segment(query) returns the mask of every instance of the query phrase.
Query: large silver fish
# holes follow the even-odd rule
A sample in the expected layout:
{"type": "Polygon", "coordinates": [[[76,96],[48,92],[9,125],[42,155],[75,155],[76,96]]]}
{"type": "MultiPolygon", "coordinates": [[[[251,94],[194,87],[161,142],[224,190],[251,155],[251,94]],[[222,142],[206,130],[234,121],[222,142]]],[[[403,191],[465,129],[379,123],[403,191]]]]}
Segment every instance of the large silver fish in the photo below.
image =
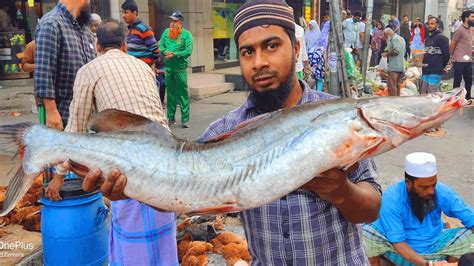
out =
{"type": "Polygon", "coordinates": [[[93,134],[72,134],[49,129],[43,126],[25,123],[0,127],[0,151],[12,151],[18,153],[23,165],[11,180],[0,216],[7,214],[27,191],[33,181],[47,165],[72,160],[80,171],[80,165],[102,169],[106,172],[117,167],[127,178],[124,195],[161,209],[183,213],[198,214],[239,211],[257,207],[273,201],[299,188],[318,174],[331,168],[349,166],[360,160],[388,151],[444,122],[466,103],[464,99],[465,90],[457,89],[450,92],[414,97],[392,97],[357,100],[341,99],[310,103],[293,108],[278,111],[258,117],[234,132],[219,137],[208,143],[200,144],[175,138],[171,133],[160,125],[131,114],[115,110],[104,111],[91,125],[92,130],[103,132],[93,134]],[[121,131],[104,132],[114,128],[125,128],[121,131]]]}

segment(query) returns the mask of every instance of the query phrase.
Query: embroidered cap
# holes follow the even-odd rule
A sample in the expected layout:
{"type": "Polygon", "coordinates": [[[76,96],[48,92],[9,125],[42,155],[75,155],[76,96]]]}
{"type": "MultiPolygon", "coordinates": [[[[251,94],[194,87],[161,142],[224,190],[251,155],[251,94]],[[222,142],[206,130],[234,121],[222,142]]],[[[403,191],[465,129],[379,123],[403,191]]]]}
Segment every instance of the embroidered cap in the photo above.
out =
{"type": "Polygon", "coordinates": [[[284,0],[250,0],[241,6],[236,12],[234,19],[234,39],[237,45],[240,36],[244,31],[258,26],[267,25],[277,25],[294,32],[295,30],[295,24],[293,10],[284,0]]]}

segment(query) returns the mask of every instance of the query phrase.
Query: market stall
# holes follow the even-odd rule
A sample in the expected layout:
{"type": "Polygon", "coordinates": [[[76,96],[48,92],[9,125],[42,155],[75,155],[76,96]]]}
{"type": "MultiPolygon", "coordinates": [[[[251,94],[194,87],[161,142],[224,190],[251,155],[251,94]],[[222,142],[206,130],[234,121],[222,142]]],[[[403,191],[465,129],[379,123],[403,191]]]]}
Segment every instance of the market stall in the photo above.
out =
{"type": "Polygon", "coordinates": [[[23,52],[25,45],[25,39],[26,39],[24,30],[13,30],[9,31],[0,31],[0,79],[8,79],[25,78],[29,78],[30,74],[22,71],[21,67],[21,63],[23,56],[23,52]]]}

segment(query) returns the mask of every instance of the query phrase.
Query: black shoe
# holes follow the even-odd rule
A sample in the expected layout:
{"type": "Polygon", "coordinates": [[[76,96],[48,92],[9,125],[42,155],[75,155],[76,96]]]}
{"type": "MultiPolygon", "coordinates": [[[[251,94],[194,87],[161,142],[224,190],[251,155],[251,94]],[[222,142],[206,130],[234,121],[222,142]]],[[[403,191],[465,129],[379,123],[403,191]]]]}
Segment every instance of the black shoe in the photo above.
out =
{"type": "Polygon", "coordinates": [[[182,128],[189,128],[189,125],[187,123],[183,123],[182,126],[182,128]]]}
{"type": "Polygon", "coordinates": [[[168,122],[168,126],[170,126],[176,123],[176,121],[174,120],[169,120],[168,122]]]}

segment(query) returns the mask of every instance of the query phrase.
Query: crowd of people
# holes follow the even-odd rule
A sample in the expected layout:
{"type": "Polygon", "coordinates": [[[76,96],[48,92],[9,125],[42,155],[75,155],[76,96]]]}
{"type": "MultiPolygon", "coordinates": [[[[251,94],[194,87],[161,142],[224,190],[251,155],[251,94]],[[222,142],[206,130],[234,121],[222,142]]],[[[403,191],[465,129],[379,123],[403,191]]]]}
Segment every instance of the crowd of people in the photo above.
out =
{"type": "MultiPolygon", "coordinates": [[[[416,153],[406,156],[405,179],[383,194],[376,180],[378,173],[374,160],[363,160],[346,170],[332,169],[320,174],[301,188],[269,204],[242,212],[241,217],[253,265],[374,265],[378,265],[381,255],[395,262],[432,265],[437,260],[454,260],[469,252],[469,243],[473,243],[474,211],[449,187],[437,181],[436,161],[433,155],[416,153]],[[446,230],[440,218],[441,211],[462,221],[464,226],[454,230],[446,230]],[[362,237],[360,223],[366,223],[362,237]],[[419,240],[430,239],[429,244],[419,240]]],[[[117,109],[145,117],[160,124],[167,129],[175,122],[176,106],[180,105],[182,126],[187,128],[190,114],[186,70],[193,47],[192,33],[183,28],[183,15],[178,10],[169,16],[170,24],[157,42],[153,30],[139,19],[138,6],[133,0],[126,0],[121,7],[124,24],[114,19],[103,19],[94,15],[92,24],[89,12],[89,1],[60,0],[57,6],[42,18],[36,33],[35,46],[28,58],[35,58],[23,66],[34,70],[36,95],[40,106],[44,107],[42,120],[48,127],[69,132],[85,133],[92,114],[108,109],[117,109]],[[163,111],[161,83],[165,74],[167,109],[163,111]]],[[[246,2],[237,10],[234,20],[234,39],[238,48],[243,79],[251,91],[243,104],[208,126],[199,142],[204,142],[238,128],[239,124],[262,114],[311,102],[330,100],[336,97],[324,92],[326,54],[331,23],[328,15],[324,16],[321,29],[315,20],[310,21],[306,31],[295,23],[293,11],[284,0],[255,0],[246,2]],[[305,75],[314,75],[316,91],[303,80],[305,75]]],[[[158,210],[125,196],[126,179],[118,168],[102,175],[101,169],[92,169],[85,178],[82,186],[86,191],[97,189],[98,179],[105,175],[106,181],[99,187],[102,194],[112,200],[112,209],[109,239],[109,265],[178,265],[176,238],[176,218],[174,213],[158,210]]],[[[424,36],[424,26],[410,27],[408,37],[405,17],[402,24],[393,16],[388,29],[379,20],[371,31],[372,64],[377,64],[381,57],[389,57],[390,82],[395,85],[401,78],[403,71],[403,58],[412,56],[407,50],[415,50],[414,42],[430,48],[433,53],[426,53],[424,60],[429,63],[431,55],[443,57],[442,63],[454,62],[455,73],[468,71],[464,56],[467,29],[474,23],[474,12],[463,14],[463,25],[455,33],[450,47],[444,45],[445,39],[436,32],[440,25],[438,19],[430,18],[428,22],[428,36],[424,36]],[[443,42],[443,47],[438,50],[437,42],[443,42]],[[455,56],[446,57],[447,52],[455,56]]],[[[343,22],[344,44],[353,50],[358,61],[365,34],[364,18],[361,12],[347,13],[343,22]]],[[[60,164],[55,169],[55,175],[46,188],[45,198],[61,200],[59,192],[68,171],[68,164],[60,164]]],[[[427,73],[427,83],[436,78],[427,73]]]]}
{"type": "MultiPolygon", "coordinates": [[[[400,84],[404,76],[406,59],[412,62],[417,66],[422,67],[423,78],[418,92],[427,93],[440,91],[441,76],[454,68],[454,87],[459,87],[464,78],[464,85],[467,91],[466,99],[471,100],[472,75],[471,52],[472,36],[470,28],[474,25],[474,12],[468,10],[462,13],[458,21],[453,21],[450,27],[451,40],[444,35],[444,23],[440,17],[429,15],[425,23],[418,17],[412,22],[406,14],[400,22],[396,16],[392,15],[386,26],[382,20],[372,20],[370,27],[370,35],[369,42],[370,52],[369,67],[378,66],[383,57],[387,60],[387,85],[390,96],[400,96],[400,84]]],[[[316,20],[310,21],[305,34],[307,52],[312,71],[311,75],[318,81],[316,86],[317,90],[322,90],[325,76],[325,64],[329,24],[327,15],[321,24],[325,26],[321,31],[316,20]]],[[[359,11],[343,11],[342,18],[344,46],[350,50],[359,68],[362,61],[362,50],[365,41],[366,17],[359,11]]]]}

